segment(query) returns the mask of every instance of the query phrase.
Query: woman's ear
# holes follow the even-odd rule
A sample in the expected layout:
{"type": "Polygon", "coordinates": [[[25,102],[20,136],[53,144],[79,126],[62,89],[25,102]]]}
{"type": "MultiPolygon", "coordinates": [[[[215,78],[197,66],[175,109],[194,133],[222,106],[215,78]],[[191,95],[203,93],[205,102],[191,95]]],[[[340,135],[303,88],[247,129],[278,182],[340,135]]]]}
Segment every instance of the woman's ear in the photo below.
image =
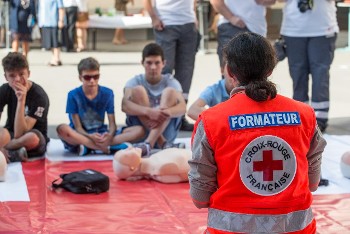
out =
{"type": "Polygon", "coordinates": [[[238,87],[239,86],[239,82],[237,78],[232,72],[227,64],[226,64],[224,68],[224,75],[227,76],[227,77],[232,83],[234,87],[238,87]]]}

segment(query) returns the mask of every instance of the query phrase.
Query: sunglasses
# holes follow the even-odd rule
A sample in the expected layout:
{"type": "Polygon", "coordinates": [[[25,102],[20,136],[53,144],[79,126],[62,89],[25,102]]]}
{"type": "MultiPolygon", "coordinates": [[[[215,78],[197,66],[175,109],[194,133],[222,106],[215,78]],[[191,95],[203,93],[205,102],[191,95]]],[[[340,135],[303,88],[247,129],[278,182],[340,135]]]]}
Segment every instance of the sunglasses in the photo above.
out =
{"type": "Polygon", "coordinates": [[[85,75],[81,76],[84,80],[89,81],[92,79],[97,80],[99,79],[100,75],[101,74],[98,74],[94,75],[85,75]]]}

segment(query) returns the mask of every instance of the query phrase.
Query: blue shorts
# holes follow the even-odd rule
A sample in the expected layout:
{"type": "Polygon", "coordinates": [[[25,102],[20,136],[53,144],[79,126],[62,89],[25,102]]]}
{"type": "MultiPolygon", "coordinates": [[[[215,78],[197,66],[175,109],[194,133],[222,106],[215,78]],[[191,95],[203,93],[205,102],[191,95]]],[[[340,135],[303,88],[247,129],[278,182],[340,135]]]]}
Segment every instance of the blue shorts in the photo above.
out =
{"type": "MultiPolygon", "coordinates": [[[[181,117],[177,117],[179,118],[172,118],[163,133],[164,138],[170,143],[173,143],[177,136],[181,125],[181,117]]],[[[141,122],[138,117],[134,116],[127,116],[126,123],[128,127],[133,126],[143,126],[141,122]]],[[[148,131],[146,128],[147,134],[148,136],[148,131]]]]}
{"type": "MultiPolygon", "coordinates": [[[[63,141],[64,147],[64,148],[70,152],[74,153],[78,153],[79,151],[79,145],[74,145],[70,144],[67,142],[61,139],[62,143],[63,141]]],[[[126,127],[121,127],[116,130],[115,135],[117,135],[121,134],[126,127]]],[[[105,132],[106,132],[108,131],[101,132],[99,131],[100,135],[101,134],[105,132]]]]}

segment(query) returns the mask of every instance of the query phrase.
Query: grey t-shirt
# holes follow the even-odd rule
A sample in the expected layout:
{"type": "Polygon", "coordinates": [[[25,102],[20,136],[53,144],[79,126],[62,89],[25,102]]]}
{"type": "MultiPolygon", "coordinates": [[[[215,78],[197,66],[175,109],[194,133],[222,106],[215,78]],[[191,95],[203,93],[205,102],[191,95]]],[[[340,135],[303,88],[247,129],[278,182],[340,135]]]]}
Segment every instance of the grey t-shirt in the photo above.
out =
{"type": "Polygon", "coordinates": [[[178,91],[182,93],[182,88],[180,83],[170,74],[163,74],[162,77],[161,81],[158,83],[153,85],[147,82],[144,74],[139,74],[132,78],[132,79],[128,80],[124,88],[132,88],[139,85],[143,86],[146,90],[148,94],[151,106],[151,107],[155,107],[159,106],[160,102],[161,95],[164,89],[168,87],[171,87],[178,91]]]}

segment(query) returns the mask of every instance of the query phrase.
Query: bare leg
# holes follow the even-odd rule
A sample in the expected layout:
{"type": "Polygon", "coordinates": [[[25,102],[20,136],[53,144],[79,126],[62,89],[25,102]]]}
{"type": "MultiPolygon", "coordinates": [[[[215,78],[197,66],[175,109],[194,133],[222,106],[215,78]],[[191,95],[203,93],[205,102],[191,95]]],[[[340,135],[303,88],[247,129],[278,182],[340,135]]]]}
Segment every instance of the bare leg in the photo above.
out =
{"type": "Polygon", "coordinates": [[[124,142],[134,142],[139,140],[144,137],[145,132],[142,126],[133,126],[131,127],[125,128],[121,134],[114,136],[113,140],[113,144],[120,144],[124,142]]]}
{"type": "Polygon", "coordinates": [[[81,144],[91,149],[98,150],[100,150],[106,153],[108,150],[107,148],[103,149],[102,149],[93,142],[92,140],[85,136],[79,133],[66,124],[62,124],[57,127],[57,133],[60,139],[61,139],[72,145],[73,145],[77,146],[81,144]]]}
{"type": "Polygon", "coordinates": [[[25,41],[23,41],[22,44],[22,52],[25,57],[27,57],[29,50],[29,42],[25,41]]]}
{"type": "Polygon", "coordinates": [[[16,139],[13,139],[4,147],[8,150],[14,150],[24,147],[28,150],[34,149],[35,148],[39,145],[40,141],[39,137],[34,133],[32,132],[28,132],[21,137],[16,139]]]}
{"type": "Polygon", "coordinates": [[[85,49],[84,36],[84,29],[82,28],[78,28],[76,29],[77,37],[77,42],[78,46],[77,51],[79,52],[85,49]]]}
{"type": "Polygon", "coordinates": [[[52,51],[52,57],[51,62],[55,63],[56,65],[58,62],[62,62],[60,60],[60,48],[53,48],[52,51]]]}
{"type": "Polygon", "coordinates": [[[18,52],[19,48],[19,40],[18,39],[14,39],[12,42],[12,51],[14,52],[18,52]]]}
{"type": "Polygon", "coordinates": [[[87,47],[87,29],[86,28],[82,28],[82,44],[84,49],[88,48],[87,47]]]}
{"type": "Polygon", "coordinates": [[[0,128],[0,148],[2,148],[10,142],[11,138],[10,134],[6,128],[0,128]]]}
{"type": "Polygon", "coordinates": [[[115,31],[114,37],[112,42],[117,45],[122,44],[126,44],[127,42],[127,40],[125,38],[125,34],[123,29],[118,29],[118,27],[115,31]]]}

